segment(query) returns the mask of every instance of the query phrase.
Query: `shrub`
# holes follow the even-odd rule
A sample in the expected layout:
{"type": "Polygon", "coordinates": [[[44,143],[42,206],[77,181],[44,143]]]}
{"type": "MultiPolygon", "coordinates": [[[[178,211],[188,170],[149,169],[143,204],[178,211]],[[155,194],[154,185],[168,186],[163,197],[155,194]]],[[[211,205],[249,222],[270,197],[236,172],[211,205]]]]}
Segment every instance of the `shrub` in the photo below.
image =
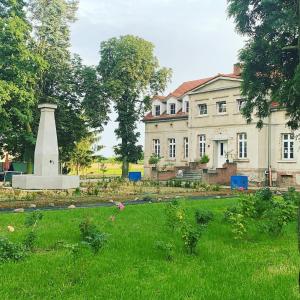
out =
{"type": "Polygon", "coordinates": [[[288,202],[282,201],[284,202],[274,202],[274,206],[269,210],[265,211],[263,215],[263,219],[261,227],[262,228],[264,232],[268,233],[271,235],[276,236],[282,233],[284,226],[286,225],[294,219],[295,219],[296,212],[295,207],[294,205],[288,202]]]}
{"type": "Polygon", "coordinates": [[[11,261],[19,261],[25,258],[27,253],[25,248],[22,244],[14,243],[3,237],[0,237],[0,263],[11,261]]]}
{"type": "Polygon", "coordinates": [[[28,227],[36,226],[38,222],[38,221],[42,220],[43,216],[43,214],[42,213],[38,211],[35,211],[31,213],[26,216],[24,223],[25,226],[28,227]]]}
{"type": "Polygon", "coordinates": [[[296,191],[297,190],[293,187],[289,187],[287,193],[286,191],[283,195],[283,198],[285,201],[293,204],[299,206],[300,200],[300,193],[296,191]]]}
{"type": "Polygon", "coordinates": [[[172,202],[166,204],[165,212],[166,216],[166,223],[169,228],[173,231],[179,228],[181,223],[184,221],[185,216],[185,212],[183,208],[182,208],[177,200],[173,200],[172,202]]]}
{"type": "Polygon", "coordinates": [[[90,218],[88,218],[81,222],[79,226],[83,242],[87,243],[92,249],[95,254],[96,254],[104,247],[108,240],[108,236],[106,233],[102,233],[92,221],[90,218]]]}
{"type": "Polygon", "coordinates": [[[160,250],[164,255],[166,259],[166,260],[171,261],[174,259],[175,248],[173,244],[172,243],[168,243],[161,241],[157,241],[155,245],[156,249],[160,250]]]}
{"type": "Polygon", "coordinates": [[[200,227],[192,226],[191,224],[187,224],[187,222],[181,229],[182,234],[182,238],[184,242],[184,245],[186,249],[189,254],[194,254],[200,237],[201,235],[201,229],[200,227]]]}
{"type": "Polygon", "coordinates": [[[36,232],[32,230],[32,231],[29,232],[26,236],[23,242],[23,244],[26,250],[31,251],[33,251],[35,247],[37,238],[37,236],[36,232]]]}
{"type": "Polygon", "coordinates": [[[295,192],[293,190],[282,199],[278,199],[274,198],[272,193],[268,187],[260,190],[254,195],[244,195],[240,200],[238,205],[226,210],[223,218],[232,225],[232,230],[237,240],[245,236],[250,228],[257,229],[273,236],[279,235],[283,230],[284,226],[296,218],[296,207],[294,204],[297,195],[291,194],[295,192]]]}
{"type": "Polygon", "coordinates": [[[202,225],[204,226],[208,225],[209,222],[213,220],[213,213],[210,211],[198,210],[195,212],[195,216],[196,222],[198,225],[202,225]]]}

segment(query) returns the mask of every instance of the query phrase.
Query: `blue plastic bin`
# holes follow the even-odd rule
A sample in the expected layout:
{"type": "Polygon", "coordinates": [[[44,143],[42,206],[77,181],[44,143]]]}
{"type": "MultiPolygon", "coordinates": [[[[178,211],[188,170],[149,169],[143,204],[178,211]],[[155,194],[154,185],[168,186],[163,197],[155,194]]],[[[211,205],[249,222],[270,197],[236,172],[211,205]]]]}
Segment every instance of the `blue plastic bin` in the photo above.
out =
{"type": "Polygon", "coordinates": [[[141,172],[129,172],[128,177],[129,180],[132,181],[136,182],[141,180],[142,179],[142,175],[141,172]]]}
{"type": "Polygon", "coordinates": [[[231,190],[238,189],[248,190],[248,177],[246,176],[242,176],[239,175],[235,176],[231,176],[231,190]]]}

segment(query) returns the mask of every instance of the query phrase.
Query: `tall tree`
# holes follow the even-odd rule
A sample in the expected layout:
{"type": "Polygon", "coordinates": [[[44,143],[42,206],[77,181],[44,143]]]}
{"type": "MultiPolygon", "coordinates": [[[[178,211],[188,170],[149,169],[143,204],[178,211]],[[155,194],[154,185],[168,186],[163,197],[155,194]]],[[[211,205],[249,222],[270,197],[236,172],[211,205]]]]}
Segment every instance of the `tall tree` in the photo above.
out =
{"type": "Polygon", "coordinates": [[[154,47],[153,44],[136,36],[126,35],[119,38],[113,38],[107,41],[101,43],[100,52],[101,57],[98,69],[101,76],[103,95],[114,103],[114,108],[118,115],[117,119],[118,127],[115,132],[117,136],[121,141],[115,148],[115,153],[122,161],[122,177],[128,176],[129,163],[133,163],[140,159],[142,154],[142,147],[137,144],[140,133],[136,131],[138,122],[140,118],[149,107],[151,97],[164,90],[171,76],[171,70],[166,68],[160,68],[157,58],[153,54],[154,47]]]}
{"type": "Polygon", "coordinates": [[[289,117],[288,125],[293,129],[299,128],[300,122],[300,69],[299,65],[300,51],[300,41],[299,37],[300,27],[300,0],[266,0],[262,1],[250,0],[228,0],[228,5],[229,16],[234,18],[238,32],[248,38],[246,45],[240,52],[240,58],[243,69],[242,75],[243,79],[242,91],[246,99],[246,104],[243,112],[248,121],[251,121],[254,110],[259,120],[257,126],[263,127],[263,119],[269,115],[273,102],[277,102],[279,106],[285,108],[289,117]]]}
{"type": "Polygon", "coordinates": [[[22,154],[29,159],[29,154],[34,142],[34,137],[31,126],[34,119],[33,109],[35,105],[35,96],[36,86],[38,79],[38,74],[45,68],[45,64],[41,56],[32,51],[32,47],[35,43],[31,37],[31,27],[26,18],[25,6],[25,2],[21,0],[0,0],[0,121],[0,147],[2,151],[9,151],[17,156],[22,154]]]}
{"type": "Polygon", "coordinates": [[[57,104],[58,108],[56,113],[58,137],[60,153],[60,157],[62,161],[68,161],[72,152],[78,141],[88,134],[89,127],[96,127],[101,129],[103,124],[107,118],[107,105],[104,104],[105,100],[100,92],[100,83],[99,76],[95,68],[84,66],[78,54],[72,58],[70,51],[70,24],[76,20],[76,13],[78,5],[78,1],[74,0],[30,0],[30,15],[32,23],[34,27],[34,36],[36,40],[36,52],[40,54],[48,64],[48,68],[40,73],[39,87],[37,95],[38,102],[53,102],[57,104]]]}

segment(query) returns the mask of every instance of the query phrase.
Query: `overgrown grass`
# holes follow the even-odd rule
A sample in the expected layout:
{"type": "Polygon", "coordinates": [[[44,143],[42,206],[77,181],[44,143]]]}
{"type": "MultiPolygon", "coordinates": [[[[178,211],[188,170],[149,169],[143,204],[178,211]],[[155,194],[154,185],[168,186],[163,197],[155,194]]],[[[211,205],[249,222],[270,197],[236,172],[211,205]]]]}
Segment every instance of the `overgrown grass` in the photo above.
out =
{"type": "MultiPolygon", "coordinates": [[[[45,212],[38,229],[38,250],[24,261],[16,263],[7,263],[0,265],[0,299],[209,299],[298,299],[297,281],[299,262],[298,258],[295,223],[290,224],[280,237],[272,239],[266,236],[256,236],[247,241],[235,241],[227,224],[223,222],[223,213],[227,207],[234,205],[237,199],[216,199],[201,201],[183,201],[183,206],[191,217],[197,208],[212,210],[215,217],[201,239],[197,248],[197,255],[187,255],[183,249],[182,241],[165,227],[164,203],[128,207],[117,215],[114,223],[108,219],[115,213],[115,208],[82,209],[74,210],[45,212]],[[74,258],[67,249],[53,247],[61,239],[70,244],[78,243],[80,239],[79,224],[86,217],[91,217],[100,229],[110,234],[109,242],[99,254],[95,255],[88,249],[84,249],[74,258]],[[155,243],[160,240],[175,243],[175,255],[173,261],[166,261],[162,253],[155,249],[155,243]]],[[[25,214],[0,214],[0,236],[7,236],[14,241],[21,240],[27,229],[23,226],[25,214]],[[14,225],[15,233],[8,233],[6,229],[7,225],[14,225]]]]}

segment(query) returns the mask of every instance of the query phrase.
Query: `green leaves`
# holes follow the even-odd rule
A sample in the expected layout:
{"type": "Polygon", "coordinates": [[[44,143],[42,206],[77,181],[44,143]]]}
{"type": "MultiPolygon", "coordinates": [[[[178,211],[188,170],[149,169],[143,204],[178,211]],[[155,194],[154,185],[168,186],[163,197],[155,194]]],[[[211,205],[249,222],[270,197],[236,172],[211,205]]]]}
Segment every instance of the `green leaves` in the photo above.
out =
{"type": "Polygon", "coordinates": [[[133,163],[140,159],[142,155],[142,147],[136,144],[141,133],[136,132],[137,122],[144,114],[145,110],[149,109],[150,99],[159,92],[164,90],[171,75],[171,70],[166,68],[160,69],[157,58],[153,55],[154,46],[153,44],[138,37],[130,35],[126,35],[119,38],[113,38],[101,44],[100,52],[101,58],[98,69],[103,87],[103,94],[108,99],[114,103],[114,107],[118,114],[117,120],[119,127],[115,132],[121,143],[115,147],[115,153],[123,162],[123,170],[122,175],[127,176],[129,163],[133,163]]]}
{"type": "Polygon", "coordinates": [[[242,79],[243,77],[242,92],[246,99],[246,103],[243,112],[248,122],[252,122],[253,116],[257,118],[256,122],[260,129],[263,125],[263,119],[267,117],[271,111],[273,102],[277,102],[279,106],[285,108],[290,118],[288,125],[293,129],[297,129],[300,124],[300,105],[299,100],[300,80],[298,80],[299,48],[298,42],[299,30],[299,13],[297,1],[291,0],[264,0],[260,1],[252,0],[228,0],[228,15],[234,19],[238,32],[248,38],[246,45],[240,52],[240,59],[243,66],[242,79]]]}

